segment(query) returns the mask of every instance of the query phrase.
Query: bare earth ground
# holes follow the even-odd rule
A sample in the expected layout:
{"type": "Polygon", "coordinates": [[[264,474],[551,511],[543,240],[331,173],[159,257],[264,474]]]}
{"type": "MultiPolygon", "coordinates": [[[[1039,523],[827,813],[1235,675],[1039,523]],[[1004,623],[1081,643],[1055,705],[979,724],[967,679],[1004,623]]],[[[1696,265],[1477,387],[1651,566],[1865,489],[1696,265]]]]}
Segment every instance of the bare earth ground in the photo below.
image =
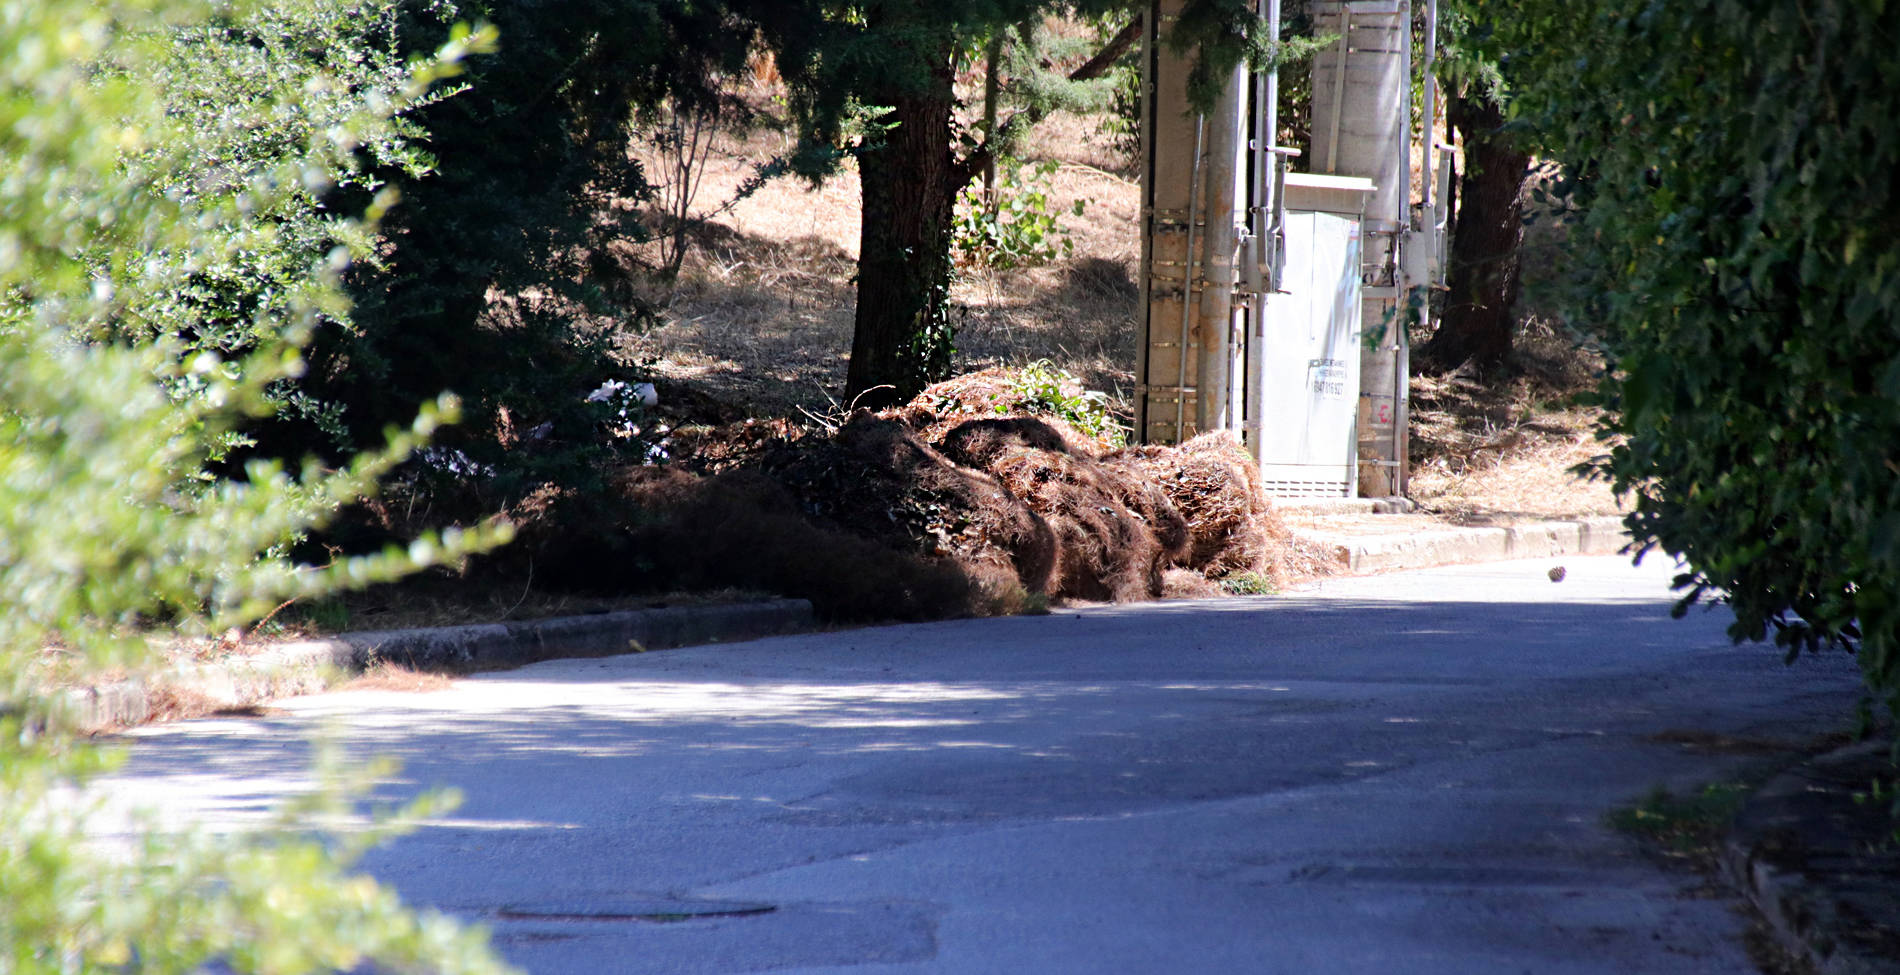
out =
{"type": "MultiPolygon", "coordinates": [[[[629,348],[658,376],[661,387],[724,402],[761,417],[836,411],[851,338],[858,204],[856,173],[847,171],[817,187],[780,179],[710,222],[688,257],[659,329],[629,338],[629,348]]],[[[966,268],[952,289],[959,316],[958,372],[1046,359],[1110,395],[1126,416],[1133,385],[1139,185],[1090,119],[1057,113],[1028,140],[1036,158],[1058,162],[1050,201],[1073,241],[1073,254],[1045,266],[1008,271],[966,268]],[[1078,199],[1085,204],[1080,217],[1066,215],[1078,199]]],[[[1474,526],[1619,511],[1607,485],[1578,478],[1570,469],[1606,451],[1594,435],[1597,412],[1570,401],[1591,386],[1600,363],[1564,336],[1532,325],[1520,344],[1516,377],[1499,388],[1458,376],[1414,378],[1411,496],[1433,521],[1474,526]]],[[[779,149],[770,136],[717,141],[700,194],[702,212],[728,199],[755,162],[779,149]]]]}

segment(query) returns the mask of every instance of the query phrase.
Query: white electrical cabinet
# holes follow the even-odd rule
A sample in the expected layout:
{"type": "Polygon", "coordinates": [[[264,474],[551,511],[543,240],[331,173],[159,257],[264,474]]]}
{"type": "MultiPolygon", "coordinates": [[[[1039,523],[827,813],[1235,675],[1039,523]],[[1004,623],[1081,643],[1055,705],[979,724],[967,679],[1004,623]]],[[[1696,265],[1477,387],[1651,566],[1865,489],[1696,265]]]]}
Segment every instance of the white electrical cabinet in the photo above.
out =
{"type": "Polygon", "coordinates": [[[1351,497],[1357,489],[1357,418],[1360,389],[1362,281],[1362,216],[1366,200],[1376,191],[1372,181],[1361,178],[1288,173],[1284,183],[1284,255],[1277,293],[1271,295],[1261,328],[1265,375],[1261,391],[1262,424],[1258,455],[1266,493],[1279,497],[1351,497]]]}

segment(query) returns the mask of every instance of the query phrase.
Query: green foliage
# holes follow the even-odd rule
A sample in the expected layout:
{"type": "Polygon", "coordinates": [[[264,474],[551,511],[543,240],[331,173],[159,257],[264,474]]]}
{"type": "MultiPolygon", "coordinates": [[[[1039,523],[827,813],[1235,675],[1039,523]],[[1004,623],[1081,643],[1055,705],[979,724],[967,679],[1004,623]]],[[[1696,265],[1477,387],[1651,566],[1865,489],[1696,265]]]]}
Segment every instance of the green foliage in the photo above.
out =
{"type": "Polygon", "coordinates": [[[1280,591],[1268,575],[1254,571],[1235,572],[1222,578],[1217,582],[1223,590],[1233,595],[1277,595],[1280,591]]]}
{"type": "MultiPolygon", "coordinates": [[[[229,359],[278,341],[280,323],[323,294],[308,272],[316,263],[376,260],[373,238],[331,205],[341,192],[369,199],[386,184],[381,172],[422,175],[434,161],[416,145],[421,133],[406,116],[455,91],[447,87],[420,98],[406,96],[411,70],[396,37],[399,0],[294,1],[243,12],[223,12],[199,21],[155,26],[147,39],[155,56],[134,66],[102,60],[100,68],[147,87],[182,137],[129,152],[125,167],[200,212],[221,212],[188,246],[154,249],[137,262],[115,261],[109,247],[89,256],[94,277],[116,289],[138,291],[149,299],[97,325],[130,342],[173,339],[185,358],[205,350],[229,359]],[[322,135],[332,130],[360,132],[348,153],[331,152],[322,135]],[[360,123],[366,103],[399,107],[367,129],[360,123]],[[312,79],[321,79],[318,91],[304,89],[312,79]]],[[[343,404],[314,397],[288,376],[268,390],[278,416],[313,426],[328,447],[349,448],[343,404]]],[[[347,308],[333,301],[322,309],[332,327],[351,328],[347,308]]],[[[432,8],[431,36],[445,34],[453,7],[432,8]]],[[[248,445],[250,432],[234,432],[226,446],[248,445]]],[[[198,387],[185,382],[174,391],[188,396],[198,387]]]]}
{"type": "MultiPolygon", "coordinates": [[[[1188,103],[1197,111],[1209,111],[1231,72],[1240,64],[1258,72],[1279,65],[1293,65],[1308,61],[1319,48],[1338,38],[1305,37],[1306,5],[1302,0],[1294,0],[1283,7],[1283,23],[1276,29],[1257,16],[1253,0],[1190,0],[1182,9],[1172,28],[1164,33],[1164,40],[1174,52],[1194,54],[1187,80],[1188,103]],[[1290,26],[1297,28],[1290,36],[1284,28],[1290,26]]],[[[1298,89],[1301,80],[1296,76],[1291,87],[1298,89]]]]}
{"type": "MultiPolygon", "coordinates": [[[[1002,270],[1037,265],[1065,257],[1073,252],[1073,244],[1049,198],[1050,182],[1059,165],[1053,161],[1026,163],[1008,159],[998,162],[1000,178],[993,200],[986,200],[981,181],[974,181],[960,193],[951,234],[958,263],[1002,270]]],[[[1086,200],[1076,200],[1069,212],[1078,217],[1085,212],[1086,200]]]]}
{"type": "Polygon", "coordinates": [[[1670,855],[1694,859],[1699,862],[1712,862],[1725,832],[1751,790],[1740,783],[1713,783],[1692,794],[1678,796],[1659,786],[1637,804],[1610,814],[1609,823],[1612,828],[1641,837],[1659,845],[1670,855]]]}
{"type": "Polygon", "coordinates": [[[1871,779],[1867,791],[1853,793],[1853,799],[1858,804],[1879,809],[1883,807],[1893,822],[1893,826],[1888,838],[1884,841],[1900,848],[1900,777],[1883,780],[1879,776],[1871,779]]]}
{"type": "Polygon", "coordinates": [[[1107,111],[1101,114],[1096,131],[1109,139],[1116,152],[1132,166],[1140,164],[1143,102],[1141,91],[1141,69],[1138,61],[1130,58],[1116,64],[1107,75],[1110,88],[1110,103],[1107,111]]]}
{"type": "MultiPolygon", "coordinates": [[[[1011,390],[1018,399],[1017,408],[1054,415],[1087,434],[1120,445],[1127,433],[1111,412],[1109,396],[1105,392],[1084,389],[1076,376],[1058,368],[1048,360],[1037,360],[1024,366],[1012,377],[1011,390]]],[[[998,404],[998,411],[1006,411],[1006,405],[998,404]]]]}
{"type": "Polygon", "coordinates": [[[1482,0],[1448,0],[1439,7],[1438,49],[1433,64],[1434,73],[1449,94],[1490,97],[1495,100],[1505,96],[1507,87],[1503,72],[1504,55],[1498,49],[1492,21],[1487,16],[1482,0]]]}
{"type": "MultiPolygon", "coordinates": [[[[348,405],[343,419],[351,438],[359,443],[402,416],[417,397],[453,389],[464,401],[465,421],[438,438],[438,450],[402,471],[399,485],[434,519],[462,519],[503,507],[552,483],[581,497],[604,490],[604,473],[621,461],[645,458],[646,440],[608,435],[599,406],[586,398],[605,382],[640,379],[636,365],[617,353],[621,337],[654,321],[637,287],[641,269],[617,258],[611,244],[649,236],[639,217],[653,198],[649,174],[627,157],[644,109],[731,118],[743,108],[720,96],[716,81],[740,73],[752,36],[722,5],[663,0],[468,0],[464,10],[494,23],[505,40],[498,51],[469,63],[466,91],[423,107],[411,116],[435,162],[421,174],[384,166],[373,171],[402,191],[403,203],[384,223],[381,260],[352,270],[347,283],[355,306],[350,327],[324,327],[316,336],[303,386],[314,398],[348,405]]],[[[396,24],[396,45],[413,52],[434,36],[426,6],[410,4],[396,24]]],[[[280,453],[324,447],[304,424],[273,433],[280,453]]]]}
{"type": "MultiPolygon", "coordinates": [[[[0,154],[9,164],[0,186],[0,823],[0,969],[10,973],[195,972],[220,959],[249,972],[332,972],[374,963],[380,971],[500,972],[478,934],[404,910],[392,893],[348,870],[365,843],[387,830],[327,838],[311,834],[312,821],[339,813],[377,767],[352,774],[332,763],[316,796],[286,811],[280,828],[234,839],[147,831],[126,849],[101,843],[95,832],[108,828],[77,787],[114,764],[117,756],[75,733],[62,687],[112,669],[151,665],[146,629],[164,620],[183,632],[204,632],[255,618],[282,600],[380,580],[499,543],[505,528],[424,538],[410,547],[314,569],[263,557],[364,493],[456,410],[448,398],[338,472],[253,460],[238,480],[207,476],[204,465],[241,425],[272,409],[271,387],[296,377],[304,366],[297,344],[318,314],[343,310],[327,254],[284,278],[289,298],[271,298],[251,322],[247,348],[227,356],[145,322],[190,323],[173,302],[201,269],[232,266],[246,244],[270,245],[275,224],[356,152],[487,36],[460,37],[377,102],[345,93],[311,73],[278,106],[327,116],[336,124],[297,131],[272,164],[247,172],[240,190],[199,183],[202,148],[233,133],[206,129],[145,96],[145,79],[172,62],[172,39],[205,28],[209,5],[40,0],[8,6],[0,22],[0,154]]],[[[218,4],[219,24],[273,16],[241,4],[218,4]]],[[[424,815],[441,804],[433,798],[403,814],[424,815]]],[[[335,225],[339,239],[372,230],[335,225]]]]}
{"type": "Polygon", "coordinates": [[[1568,166],[1560,202],[1581,212],[1572,226],[1573,263],[1587,287],[1571,314],[1600,327],[1614,371],[1605,391],[1612,435],[1627,436],[1596,469],[1636,499],[1628,522],[1638,543],[1687,560],[1681,611],[1704,596],[1725,600],[1735,611],[1735,639],[1773,638],[1790,656],[1834,642],[1856,651],[1870,691],[1890,708],[1900,706],[1900,352],[1900,163],[1900,131],[1889,121],[1900,100],[1900,67],[1887,40],[1900,30],[1900,7],[1875,0],[1644,3],[1631,0],[1535,3],[1491,25],[1516,92],[1515,117],[1568,166]]]}

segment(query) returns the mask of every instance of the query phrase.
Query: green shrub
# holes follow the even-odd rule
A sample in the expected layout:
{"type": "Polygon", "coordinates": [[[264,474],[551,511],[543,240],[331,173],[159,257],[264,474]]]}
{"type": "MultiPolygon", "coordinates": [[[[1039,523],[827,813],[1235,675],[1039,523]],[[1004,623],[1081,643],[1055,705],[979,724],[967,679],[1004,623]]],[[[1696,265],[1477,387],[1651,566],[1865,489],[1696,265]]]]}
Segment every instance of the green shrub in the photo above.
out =
{"type": "MultiPolygon", "coordinates": [[[[313,73],[282,89],[282,110],[331,111],[334,126],[300,132],[280,157],[309,163],[250,173],[241,192],[187,192],[205,151],[231,132],[203,129],[146,97],[144,81],[165,64],[171,37],[206,25],[212,5],[39,0],[9,6],[0,21],[0,254],[0,823],[0,972],[17,973],[198,972],[219,958],[242,971],[285,973],[359,969],[476,973],[502,971],[478,934],[404,909],[393,893],[348,870],[366,843],[389,830],[330,837],[313,829],[319,818],[343,814],[377,768],[320,767],[323,788],[286,811],[281,828],[229,839],[148,831],[136,843],[106,844],[94,833],[125,822],[102,823],[79,790],[118,756],[76,732],[62,687],[112,669],[151,665],[146,631],[160,620],[199,633],[254,619],[288,596],[308,596],[380,580],[498,543],[502,530],[421,539],[409,548],[312,569],[264,556],[363,493],[455,410],[448,399],[339,472],[252,461],[235,481],[204,472],[243,423],[272,408],[272,385],[296,378],[303,363],[296,343],[319,312],[340,310],[333,261],[318,260],[284,276],[291,295],[256,312],[246,349],[224,355],[170,329],[137,330],[147,320],[191,321],[168,303],[199,269],[221,266],[248,242],[268,246],[279,216],[345,161],[485,36],[454,42],[378,102],[338,91],[313,73]],[[76,340],[86,334],[117,335],[114,342],[76,340]]],[[[214,8],[227,21],[254,12],[240,4],[214,8]]],[[[405,813],[423,816],[443,804],[434,796],[405,813]]]]}
{"type": "MultiPolygon", "coordinates": [[[[1073,253],[1073,243],[1049,200],[1050,182],[1059,165],[1053,161],[1025,163],[1004,159],[998,165],[1000,177],[993,206],[986,204],[980,179],[960,192],[951,235],[958,262],[1001,270],[1043,264],[1073,253]]],[[[1079,217],[1085,210],[1086,202],[1078,199],[1069,211],[1079,217]]]]}
{"type": "Polygon", "coordinates": [[[1900,705],[1900,321],[1900,132],[1889,120],[1900,105],[1900,67],[1887,40],[1900,30],[1900,7],[1875,0],[1694,0],[1663,5],[1632,0],[1538,1],[1491,25],[1516,95],[1514,117],[1568,167],[1558,202],[1574,211],[1572,265],[1586,285],[1569,312],[1603,334],[1613,373],[1605,388],[1609,435],[1626,436],[1596,468],[1636,501],[1627,521],[1639,546],[1687,559],[1682,609],[1707,596],[1732,606],[1736,640],[1773,638],[1789,655],[1841,643],[1857,653],[1870,692],[1891,709],[1900,705]]]}
{"type": "MultiPolygon", "coordinates": [[[[409,59],[397,35],[401,0],[296,1],[219,10],[199,19],[155,25],[142,41],[148,55],[134,64],[109,56],[98,67],[144,85],[185,138],[146,143],[127,155],[125,170],[201,214],[211,214],[189,245],[155,248],[136,261],[117,260],[110,245],[88,253],[93,277],[146,298],[102,323],[81,323],[135,343],[167,337],[186,359],[204,350],[228,359],[280,341],[280,324],[316,302],[323,328],[354,329],[349,309],[310,280],[310,268],[330,261],[376,262],[377,242],[335,205],[346,197],[367,205],[394,175],[421,176],[433,167],[412,113],[459,90],[446,86],[420,98],[408,97],[409,59]],[[327,132],[358,131],[346,153],[326,144],[327,132]],[[363,128],[364,104],[392,105],[392,113],[363,128]],[[303,89],[312,79],[321,79],[319,90],[303,89]]],[[[276,424],[304,425],[312,432],[305,445],[345,452],[355,447],[345,422],[346,404],[310,394],[297,377],[285,377],[268,388],[276,424]]],[[[446,32],[455,9],[445,3],[432,6],[427,31],[437,39],[446,32]]],[[[228,436],[226,447],[251,446],[257,431],[250,425],[228,436]]],[[[174,393],[191,396],[199,386],[184,381],[174,393]]]]}
{"type": "Polygon", "coordinates": [[[1223,590],[1232,595],[1277,595],[1280,591],[1268,574],[1255,571],[1244,571],[1230,574],[1221,578],[1218,583],[1223,590]]]}
{"type": "MultiPolygon", "coordinates": [[[[656,321],[637,286],[637,268],[617,257],[620,242],[648,237],[638,216],[653,195],[652,179],[627,154],[644,108],[666,105],[688,113],[718,107],[741,112],[716,90],[717,79],[741,75],[752,33],[734,26],[727,4],[611,0],[462,0],[463,7],[494,23],[505,40],[500,49],[469,64],[466,91],[423,107],[410,117],[425,134],[434,165],[420,175],[387,166],[375,171],[402,191],[403,204],[383,223],[383,259],[350,272],[353,328],[325,328],[313,342],[305,388],[322,401],[346,404],[349,436],[362,442],[407,413],[416,399],[450,388],[464,400],[465,421],[439,438],[440,452],[401,473],[431,519],[464,518],[503,507],[552,485],[574,495],[598,495],[605,487],[601,474],[621,461],[646,459],[648,438],[612,436],[601,405],[586,398],[606,383],[642,380],[637,364],[616,353],[622,339],[656,321]]],[[[406,52],[434,42],[426,4],[406,3],[396,39],[406,52]]],[[[307,427],[283,432],[284,450],[308,450],[307,427]]]]}
{"type": "MultiPolygon", "coordinates": [[[[1028,363],[1013,376],[1011,385],[1022,409],[1054,415],[1087,434],[1104,439],[1117,446],[1125,441],[1126,431],[1112,414],[1109,396],[1101,391],[1084,389],[1079,378],[1044,359],[1028,363]]],[[[1008,408],[999,403],[999,411],[1008,408]]]]}

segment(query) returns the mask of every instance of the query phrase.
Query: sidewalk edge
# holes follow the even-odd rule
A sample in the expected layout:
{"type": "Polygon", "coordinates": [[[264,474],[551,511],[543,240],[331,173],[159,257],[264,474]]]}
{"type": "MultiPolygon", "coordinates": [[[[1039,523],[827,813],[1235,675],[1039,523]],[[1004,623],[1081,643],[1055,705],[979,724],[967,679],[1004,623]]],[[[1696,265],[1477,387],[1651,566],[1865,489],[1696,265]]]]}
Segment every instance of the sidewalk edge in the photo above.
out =
{"type": "Polygon", "coordinates": [[[174,668],[143,680],[127,680],[71,691],[70,699],[82,728],[93,731],[144,723],[168,706],[187,699],[201,708],[227,709],[251,706],[278,697],[318,691],[384,662],[422,671],[459,673],[515,667],[550,659],[596,657],[763,637],[807,630],[815,624],[809,600],[781,599],[762,602],[634,610],[498,624],[346,633],[329,638],[280,644],[252,656],[174,668]]]}

